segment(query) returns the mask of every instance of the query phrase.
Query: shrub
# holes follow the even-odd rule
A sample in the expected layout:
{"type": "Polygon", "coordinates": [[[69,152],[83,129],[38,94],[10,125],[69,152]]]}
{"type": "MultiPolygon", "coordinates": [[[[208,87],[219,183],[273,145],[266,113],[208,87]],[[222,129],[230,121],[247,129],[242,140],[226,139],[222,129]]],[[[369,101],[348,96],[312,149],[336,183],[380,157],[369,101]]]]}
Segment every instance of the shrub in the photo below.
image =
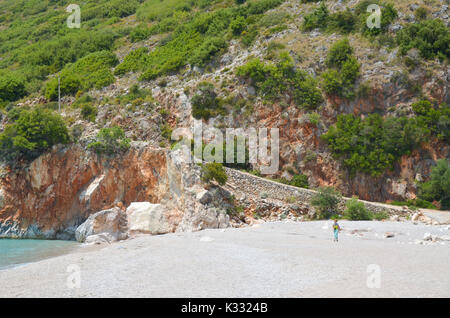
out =
{"type": "Polygon", "coordinates": [[[442,20],[438,19],[433,20],[426,20],[416,24],[410,24],[399,32],[397,35],[397,41],[400,46],[400,50],[401,54],[406,54],[411,48],[416,48],[420,51],[422,58],[431,59],[437,57],[441,59],[445,59],[450,57],[450,34],[447,27],[442,20]]]}
{"type": "Polygon", "coordinates": [[[251,78],[259,94],[261,94],[268,100],[276,100],[287,95],[291,95],[298,107],[303,107],[309,109],[316,109],[323,101],[322,95],[317,86],[318,84],[316,80],[304,72],[295,70],[293,60],[286,52],[282,52],[276,64],[270,63],[264,63],[258,59],[252,59],[246,64],[237,69],[237,76],[251,78]]]}
{"type": "Polygon", "coordinates": [[[347,8],[345,11],[338,12],[331,15],[329,19],[329,25],[328,30],[338,31],[342,33],[349,33],[355,30],[358,21],[357,17],[351,10],[347,8]]]}
{"type": "Polygon", "coordinates": [[[370,220],[373,218],[372,214],[368,211],[363,202],[360,202],[357,198],[353,198],[346,202],[346,209],[344,213],[344,215],[347,219],[352,220],[370,220]]]}
{"type": "Polygon", "coordinates": [[[225,185],[227,181],[227,175],[225,170],[222,164],[218,163],[207,163],[201,165],[202,180],[208,183],[214,180],[220,185],[225,185]]]}
{"type": "Polygon", "coordinates": [[[218,114],[219,106],[217,95],[213,84],[207,82],[203,82],[198,85],[196,94],[192,97],[191,101],[192,107],[192,114],[194,118],[198,119],[202,118],[206,120],[217,115],[218,114]]]}
{"type": "Polygon", "coordinates": [[[353,49],[350,44],[348,38],[343,39],[338,41],[333,44],[329,50],[326,62],[329,67],[341,68],[344,63],[353,57],[353,49]]]}
{"type": "Polygon", "coordinates": [[[124,131],[118,126],[115,126],[111,128],[102,128],[96,136],[96,140],[88,145],[88,149],[95,151],[99,155],[105,154],[108,155],[112,155],[119,154],[126,151],[130,148],[130,143],[129,139],[125,137],[124,131]]]}
{"type": "Polygon", "coordinates": [[[412,104],[412,108],[416,115],[418,124],[427,129],[432,133],[438,138],[447,142],[450,142],[450,108],[445,104],[441,105],[439,108],[435,109],[429,101],[425,100],[421,100],[412,104]]]}
{"type": "Polygon", "coordinates": [[[0,100],[7,101],[15,101],[25,96],[26,94],[25,86],[23,80],[20,79],[13,75],[0,75],[0,100]]]}
{"type": "Polygon", "coordinates": [[[313,196],[311,200],[311,204],[317,209],[318,213],[317,217],[321,219],[328,219],[332,216],[337,214],[337,208],[340,201],[341,197],[340,193],[335,190],[334,188],[330,187],[323,187],[318,190],[318,193],[313,196]]]}
{"type": "Polygon", "coordinates": [[[309,187],[308,177],[307,176],[303,174],[298,174],[300,175],[295,175],[289,183],[291,185],[297,187],[304,188],[308,189],[309,187]]]}
{"type": "Polygon", "coordinates": [[[356,58],[353,55],[353,48],[351,47],[348,39],[345,38],[333,44],[328,53],[326,64],[332,68],[322,74],[322,83],[324,90],[327,94],[334,94],[343,97],[347,99],[351,99],[355,97],[354,86],[356,80],[359,76],[360,65],[356,58]]]}
{"type": "Polygon", "coordinates": [[[355,115],[350,114],[346,115],[339,115],[336,125],[331,127],[326,134],[322,134],[321,138],[326,141],[328,145],[335,157],[343,159],[345,165],[354,173],[358,171],[377,176],[384,172],[388,168],[392,168],[397,159],[401,156],[409,153],[416,148],[425,140],[429,132],[419,123],[415,119],[388,117],[384,120],[379,114],[372,114],[363,120],[355,115]]]}
{"type": "Polygon", "coordinates": [[[426,19],[426,18],[428,14],[428,10],[424,7],[420,7],[416,9],[415,13],[415,17],[418,21],[426,19]]]}
{"type": "Polygon", "coordinates": [[[310,31],[314,29],[319,28],[323,29],[326,28],[328,22],[329,12],[325,4],[322,2],[320,6],[315,10],[312,13],[305,15],[304,20],[302,24],[302,29],[306,31],[310,31]]]}
{"type": "Polygon", "coordinates": [[[246,22],[244,18],[245,17],[240,16],[239,17],[232,21],[231,25],[230,23],[230,28],[232,32],[233,35],[238,36],[245,30],[246,26],[246,22]]]}
{"type": "Polygon", "coordinates": [[[450,161],[443,159],[436,161],[436,166],[432,168],[430,180],[420,185],[419,190],[419,197],[424,200],[429,201],[440,201],[442,209],[446,209],[450,208],[450,161]]]}
{"type": "Polygon", "coordinates": [[[32,110],[23,110],[19,115],[17,119],[13,124],[9,125],[5,128],[4,132],[0,134],[0,157],[6,162],[14,165],[20,159],[31,160],[37,157],[41,154],[49,149],[56,144],[64,144],[69,142],[69,136],[67,128],[62,118],[58,115],[49,110],[37,108],[32,110]]]}
{"type": "Polygon", "coordinates": [[[83,119],[93,122],[95,121],[97,114],[97,108],[91,104],[83,104],[81,107],[81,115],[83,119]]]}
{"type": "MultiPolygon", "coordinates": [[[[61,72],[61,95],[70,95],[74,94],[80,90],[87,90],[91,88],[95,88],[99,89],[114,82],[114,77],[109,69],[118,63],[117,57],[112,53],[108,51],[102,51],[90,54],[76,62],[77,63],[67,65],[61,72]]],[[[58,96],[58,78],[53,78],[47,85],[45,94],[48,99],[55,100],[58,96]]]]}

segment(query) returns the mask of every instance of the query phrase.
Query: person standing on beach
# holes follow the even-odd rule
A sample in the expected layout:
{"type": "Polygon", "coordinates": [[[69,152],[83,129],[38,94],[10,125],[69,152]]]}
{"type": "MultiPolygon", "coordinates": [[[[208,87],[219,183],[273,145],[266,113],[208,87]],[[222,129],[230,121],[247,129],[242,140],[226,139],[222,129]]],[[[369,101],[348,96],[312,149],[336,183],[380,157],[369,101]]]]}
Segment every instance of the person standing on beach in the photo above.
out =
{"type": "Polygon", "coordinates": [[[337,219],[335,219],[334,222],[333,227],[334,237],[333,241],[336,242],[338,242],[338,235],[341,229],[337,221],[337,219]]]}

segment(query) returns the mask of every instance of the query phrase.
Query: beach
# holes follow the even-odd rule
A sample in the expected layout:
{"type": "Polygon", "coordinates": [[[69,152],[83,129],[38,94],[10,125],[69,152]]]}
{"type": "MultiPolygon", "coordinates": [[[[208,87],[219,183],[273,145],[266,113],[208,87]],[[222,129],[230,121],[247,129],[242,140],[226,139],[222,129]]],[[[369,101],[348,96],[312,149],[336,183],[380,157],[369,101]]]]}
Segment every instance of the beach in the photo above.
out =
{"type": "Polygon", "coordinates": [[[132,239],[108,245],[97,245],[81,247],[68,254],[0,271],[0,297],[450,297],[450,241],[440,239],[450,234],[449,225],[433,226],[409,222],[341,221],[342,232],[338,243],[333,242],[330,221],[302,222],[283,221],[259,224],[244,228],[230,228],[187,233],[175,233],[156,236],[140,235],[132,239]],[[436,240],[423,241],[428,232],[436,240]]]}

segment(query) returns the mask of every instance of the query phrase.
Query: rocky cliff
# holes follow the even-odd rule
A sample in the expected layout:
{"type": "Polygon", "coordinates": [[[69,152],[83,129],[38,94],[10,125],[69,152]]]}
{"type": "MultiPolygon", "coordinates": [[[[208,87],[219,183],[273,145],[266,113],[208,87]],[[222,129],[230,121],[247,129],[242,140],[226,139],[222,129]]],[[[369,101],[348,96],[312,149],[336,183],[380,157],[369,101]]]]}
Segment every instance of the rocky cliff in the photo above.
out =
{"type": "Polygon", "coordinates": [[[164,218],[171,227],[167,232],[200,230],[204,228],[215,227],[227,222],[226,210],[231,198],[224,193],[212,188],[206,190],[200,179],[199,166],[182,163],[177,153],[139,143],[133,146],[126,154],[114,158],[100,157],[77,146],[55,148],[50,152],[33,161],[26,169],[7,171],[3,171],[0,181],[0,237],[25,238],[40,238],[73,239],[76,228],[95,212],[116,207],[124,209],[134,202],[161,203],[164,207],[164,218]]]}

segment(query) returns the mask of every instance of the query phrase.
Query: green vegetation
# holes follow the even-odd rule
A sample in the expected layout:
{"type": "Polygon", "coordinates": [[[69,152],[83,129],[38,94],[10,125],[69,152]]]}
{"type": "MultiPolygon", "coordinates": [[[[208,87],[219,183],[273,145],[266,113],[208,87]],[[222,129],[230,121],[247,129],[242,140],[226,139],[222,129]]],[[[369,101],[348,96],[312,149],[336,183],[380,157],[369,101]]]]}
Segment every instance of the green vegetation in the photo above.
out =
{"type": "Polygon", "coordinates": [[[399,157],[405,154],[409,154],[412,150],[419,147],[429,134],[429,130],[421,126],[415,118],[409,119],[405,117],[396,118],[394,117],[388,117],[384,120],[379,114],[372,114],[363,119],[351,114],[346,115],[339,115],[336,125],[331,127],[327,133],[320,137],[327,142],[329,147],[335,156],[343,159],[344,164],[350,169],[352,173],[359,171],[363,172],[376,176],[380,175],[388,168],[393,168],[393,165],[399,157]]]}
{"type": "Polygon", "coordinates": [[[389,204],[397,206],[407,206],[412,209],[424,208],[431,209],[436,209],[436,208],[432,203],[425,200],[419,198],[419,199],[410,200],[404,201],[394,201],[389,203],[389,204]]]}
{"type": "Polygon", "coordinates": [[[335,126],[330,127],[327,133],[320,137],[327,142],[330,149],[337,158],[342,158],[345,165],[354,173],[358,171],[367,173],[376,176],[381,175],[387,168],[392,169],[394,164],[402,155],[409,154],[415,149],[420,148],[422,142],[433,136],[449,143],[450,109],[445,104],[435,109],[429,101],[423,100],[412,104],[415,116],[410,118],[406,117],[394,117],[390,116],[383,118],[377,114],[372,114],[363,119],[352,114],[344,115],[339,115],[335,126]]]}
{"type": "Polygon", "coordinates": [[[122,153],[126,151],[130,148],[130,143],[129,139],[125,137],[124,131],[118,126],[115,126],[110,128],[102,128],[96,136],[96,140],[88,145],[88,149],[92,150],[99,155],[116,155],[122,153]]]}
{"type": "Polygon", "coordinates": [[[405,55],[410,49],[415,48],[419,50],[423,58],[432,59],[437,57],[442,60],[448,59],[450,56],[450,34],[448,29],[442,20],[437,19],[433,20],[426,20],[416,24],[410,24],[399,32],[397,36],[397,41],[400,47],[400,52],[405,55]]]}
{"type": "Polygon", "coordinates": [[[15,77],[14,75],[8,74],[2,75],[0,72],[0,105],[4,101],[14,101],[20,99],[26,95],[25,86],[23,80],[15,77]]]}
{"type": "Polygon", "coordinates": [[[430,180],[420,185],[419,197],[424,200],[431,202],[432,201],[438,201],[441,205],[442,209],[450,209],[450,161],[443,159],[436,161],[436,166],[432,168],[430,180]]]}
{"type": "Polygon", "coordinates": [[[246,64],[237,69],[237,75],[242,77],[251,78],[259,94],[269,101],[278,100],[283,96],[288,95],[294,100],[298,107],[302,107],[308,109],[316,109],[323,101],[322,95],[316,80],[305,72],[299,70],[295,70],[293,61],[287,52],[281,52],[277,64],[265,63],[258,59],[252,59],[246,64]]]}
{"type": "Polygon", "coordinates": [[[318,193],[313,196],[311,200],[311,204],[316,208],[317,212],[317,217],[320,219],[328,219],[333,216],[337,214],[338,206],[341,199],[340,193],[336,191],[333,187],[323,187],[318,189],[318,193]]]}
{"type": "Polygon", "coordinates": [[[291,180],[288,180],[284,178],[279,179],[275,179],[273,180],[284,184],[285,184],[301,188],[305,188],[308,189],[309,187],[308,177],[306,175],[302,174],[296,174],[298,175],[294,175],[291,180]]]}
{"type": "Polygon", "coordinates": [[[375,0],[365,0],[358,3],[358,5],[352,10],[349,8],[343,11],[339,11],[332,14],[331,15],[324,1],[312,12],[306,15],[305,15],[302,27],[303,31],[310,31],[314,29],[319,29],[328,33],[335,32],[339,32],[345,34],[358,31],[367,36],[373,36],[380,35],[386,32],[389,26],[397,17],[397,12],[391,4],[375,0]],[[380,28],[375,28],[369,29],[367,25],[367,19],[373,13],[367,12],[367,7],[372,4],[378,4],[381,8],[381,24],[380,28]]]}
{"type": "Polygon", "coordinates": [[[218,163],[207,163],[201,165],[202,180],[208,183],[214,180],[220,185],[225,185],[228,177],[224,168],[222,164],[218,163]]]}
{"type": "Polygon", "coordinates": [[[37,157],[44,152],[50,149],[53,145],[60,144],[64,144],[69,142],[69,136],[67,128],[64,122],[60,116],[47,109],[36,108],[32,110],[23,110],[15,117],[17,118],[12,124],[8,125],[0,135],[0,156],[1,160],[9,164],[13,165],[21,160],[31,160],[37,157]]]}
{"type": "MultiPolygon", "coordinates": [[[[79,91],[85,91],[91,88],[95,88],[99,89],[114,82],[114,77],[110,69],[118,63],[116,56],[112,53],[107,51],[101,51],[99,52],[92,53],[82,58],[73,64],[68,64],[61,72],[61,95],[70,95],[78,92],[79,91]]],[[[56,100],[58,96],[58,78],[54,78],[47,83],[45,94],[48,99],[52,100],[56,100]]]]}
{"type": "Polygon", "coordinates": [[[363,202],[359,201],[358,198],[354,197],[346,202],[346,209],[344,212],[344,217],[350,220],[357,220],[355,221],[364,220],[372,220],[373,216],[371,212],[367,210],[363,202]]]}
{"type": "Polygon", "coordinates": [[[192,114],[194,118],[199,119],[208,119],[222,113],[222,109],[219,104],[219,99],[215,91],[214,85],[208,82],[203,82],[198,85],[196,94],[192,97],[191,101],[192,107],[192,114]]]}
{"type": "Polygon", "coordinates": [[[422,100],[412,104],[412,108],[416,116],[418,125],[429,131],[438,138],[446,142],[450,142],[450,108],[445,103],[436,108],[427,100],[422,100]]]}
{"type": "Polygon", "coordinates": [[[138,9],[137,14],[139,19],[143,21],[158,21],[157,25],[148,28],[142,24],[131,33],[132,40],[144,39],[148,35],[167,32],[171,32],[165,39],[161,41],[159,46],[148,54],[142,50],[138,52],[132,52],[118,68],[115,74],[122,74],[130,71],[143,70],[141,80],[150,80],[166,74],[173,73],[188,64],[202,67],[226,48],[226,40],[233,36],[241,37],[244,44],[250,45],[258,33],[259,21],[267,10],[274,8],[281,4],[283,0],[261,0],[248,2],[242,5],[201,12],[192,11],[192,8],[206,6],[206,1],[192,1],[189,5],[184,2],[175,0],[162,2],[151,0],[138,9]],[[173,20],[176,15],[177,20],[173,20]]]}
{"type": "Polygon", "coordinates": [[[333,44],[328,53],[326,63],[330,69],[322,74],[322,84],[324,89],[327,94],[340,96],[347,99],[351,99],[355,97],[354,85],[356,80],[359,76],[360,65],[357,60],[353,55],[353,50],[347,38],[345,38],[333,44]]]}
{"type": "Polygon", "coordinates": [[[88,103],[81,105],[81,115],[83,119],[93,122],[95,122],[96,117],[97,115],[97,111],[96,107],[88,103]]]}

